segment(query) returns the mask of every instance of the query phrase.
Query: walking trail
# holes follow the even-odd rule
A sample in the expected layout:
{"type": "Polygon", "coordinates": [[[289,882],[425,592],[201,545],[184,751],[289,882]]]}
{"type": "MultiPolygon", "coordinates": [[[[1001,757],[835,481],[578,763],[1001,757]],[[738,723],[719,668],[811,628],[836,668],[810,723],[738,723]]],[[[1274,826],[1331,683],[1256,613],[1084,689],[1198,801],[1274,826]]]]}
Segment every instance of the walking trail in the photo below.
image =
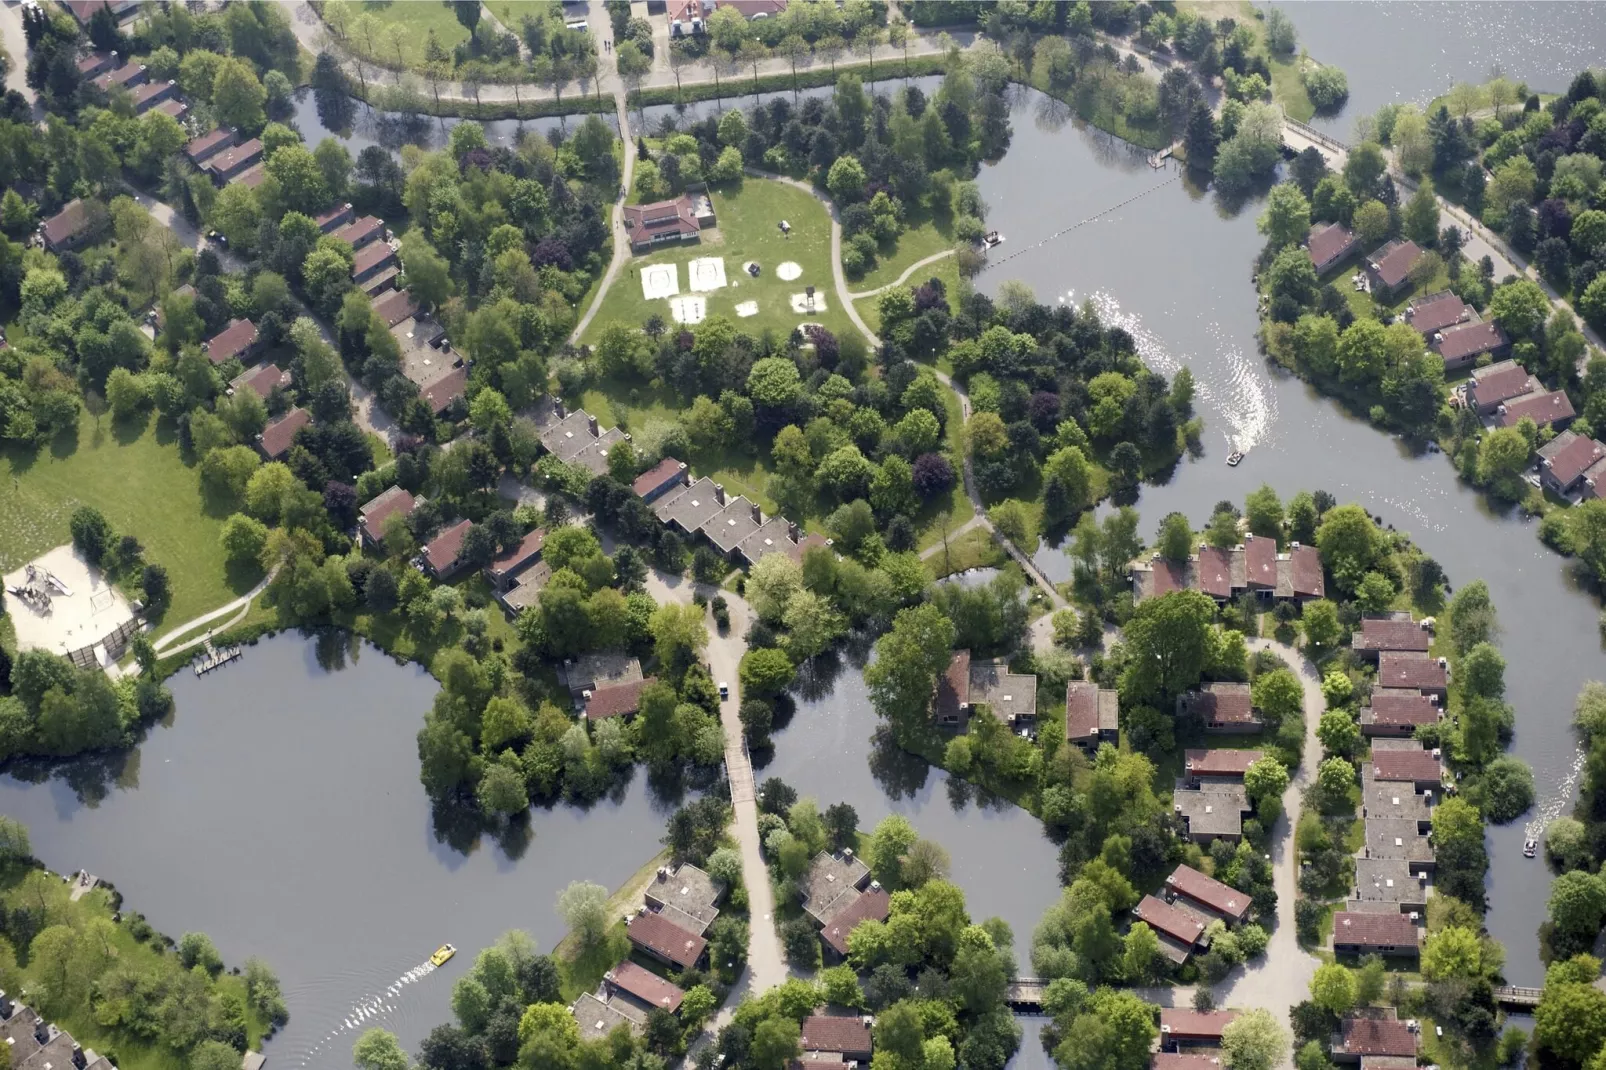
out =
{"type": "Polygon", "coordinates": [[[945,249],[922,259],[913,264],[907,269],[894,281],[870,290],[851,293],[849,297],[854,300],[858,300],[879,295],[902,285],[918,270],[955,254],[955,249],[945,249]]]}

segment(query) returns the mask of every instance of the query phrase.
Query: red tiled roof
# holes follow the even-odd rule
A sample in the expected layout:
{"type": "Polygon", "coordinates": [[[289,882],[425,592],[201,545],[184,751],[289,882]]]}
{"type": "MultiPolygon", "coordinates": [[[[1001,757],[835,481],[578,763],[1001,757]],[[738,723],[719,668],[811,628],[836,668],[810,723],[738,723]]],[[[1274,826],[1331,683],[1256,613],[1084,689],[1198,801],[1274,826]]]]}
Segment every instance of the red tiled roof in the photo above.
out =
{"type": "Polygon", "coordinates": [[[209,169],[220,174],[227,174],[244,167],[250,162],[261,157],[263,149],[262,141],[254,138],[239,144],[225,149],[209,159],[205,165],[209,169]]]}
{"type": "Polygon", "coordinates": [[[1419,654],[1384,651],[1380,656],[1378,682],[1381,687],[1444,690],[1447,685],[1447,670],[1437,659],[1419,654]]]}
{"type": "Polygon", "coordinates": [[[235,135],[231,130],[219,127],[188,142],[185,149],[186,154],[194,163],[200,163],[232,140],[235,135]]]}
{"type": "Polygon", "coordinates": [[[455,400],[464,394],[468,377],[468,370],[466,366],[456,368],[421,390],[421,395],[430,406],[433,413],[438,416],[455,400]]]}
{"type": "Polygon", "coordinates": [[[1263,588],[1270,589],[1276,587],[1276,566],[1277,544],[1276,540],[1268,537],[1250,534],[1245,537],[1244,547],[1247,585],[1251,588],[1263,588]]]}
{"type": "Polygon", "coordinates": [[[1182,1038],[1190,1039],[1219,1040],[1222,1030],[1237,1017],[1237,1011],[1225,1010],[1202,1012],[1180,1008],[1162,1007],[1160,1020],[1162,1040],[1182,1038]]]}
{"type": "Polygon", "coordinates": [[[148,101],[159,95],[176,92],[176,83],[171,80],[164,82],[150,82],[136,88],[132,94],[133,102],[137,110],[148,101]]]}
{"type": "Polygon", "coordinates": [[[608,973],[607,978],[616,987],[646,1004],[674,1013],[679,1009],[685,994],[681,988],[628,959],[621,962],[608,973]]]}
{"type": "Polygon", "coordinates": [[[759,15],[772,16],[778,14],[786,9],[789,0],[716,0],[716,9],[720,7],[730,7],[735,9],[746,18],[750,20],[759,15]]]}
{"type": "Polygon", "coordinates": [[[1400,692],[1389,689],[1374,690],[1371,701],[1372,719],[1373,724],[1400,726],[1411,726],[1434,723],[1440,719],[1441,710],[1429,697],[1418,692],[1400,692]]]}
{"type": "Polygon", "coordinates": [[[266,176],[265,165],[260,161],[235,176],[231,181],[253,189],[259,185],[266,176]]]}
{"type": "Polygon", "coordinates": [[[60,212],[43,222],[40,229],[49,244],[55,245],[70,239],[84,232],[90,224],[90,206],[84,201],[76,198],[63,206],[60,212]]]}
{"type": "Polygon", "coordinates": [[[1372,779],[1379,781],[1410,781],[1414,782],[1437,781],[1442,775],[1441,761],[1429,751],[1405,749],[1373,750],[1370,765],[1372,779]]]}
{"type": "Polygon", "coordinates": [[[1382,256],[1373,261],[1377,273],[1384,285],[1391,289],[1400,285],[1406,278],[1411,268],[1422,255],[1422,250],[1412,241],[1392,242],[1381,251],[1382,256]]]}
{"type": "Polygon", "coordinates": [[[1096,736],[1099,728],[1098,707],[1098,685],[1089,681],[1071,681],[1067,683],[1066,712],[1067,740],[1089,739],[1096,736]]]}
{"type": "Polygon", "coordinates": [[[263,452],[271,459],[276,459],[288,452],[298,431],[312,422],[312,415],[308,410],[298,407],[288,412],[278,420],[268,424],[260,436],[260,445],[263,452]]]}
{"type": "Polygon", "coordinates": [[[1319,553],[1315,547],[1305,546],[1293,546],[1289,553],[1293,591],[1296,596],[1304,596],[1320,598],[1325,596],[1325,581],[1319,553]]]}
{"type": "Polygon", "coordinates": [[[1491,321],[1473,324],[1467,324],[1443,331],[1435,346],[1438,353],[1448,362],[1463,362],[1479,354],[1497,349],[1504,345],[1507,339],[1500,327],[1491,321]]]}
{"type": "Polygon", "coordinates": [[[464,518],[438,535],[424,547],[424,556],[432,568],[438,573],[449,571],[459,557],[464,537],[473,524],[464,518]]]}
{"type": "Polygon", "coordinates": [[[1553,478],[1563,486],[1568,486],[1585,473],[1589,468],[1606,455],[1606,448],[1597,441],[1575,434],[1572,439],[1543,462],[1553,478]]]}
{"type": "Polygon", "coordinates": [[[822,937],[839,955],[846,956],[849,950],[848,941],[853,930],[864,920],[884,921],[889,915],[890,897],[886,891],[881,889],[873,889],[863,893],[850,905],[832,917],[821,932],[822,937]]]}
{"type": "Polygon", "coordinates": [[[488,569],[492,579],[500,579],[509,572],[518,568],[541,552],[546,534],[545,528],[537,528],[523,536],[519,544],[497,555],[488,569]]]}
{"type": "Polygon", "coordinates": [[[1512,361],[1509,366],[1492,371],[1480,378],[1475,378],[1468,389],[1475,405],[1484,408],[1519,397],[1529,392],[1535,383],[1526,368],[1512,361]]]}
{"type": "Polygon", "coordinates": [[[1194,776],[1243,776],[1249,766],[1262,757],[1262,751],[1256,750],[1217,748],[1213,749],[1190,749],[1185,752],[1186,771],[1194,776]]]}
{"type": "Polygon", "coordinates": [[[1343,1042],[1344,1050],[1347,1054],[1413,1056],[1418,1051],[1418,1037],[1405,1021],[1375,1018],[1349,1018],[1343,1022],[1343,1042]]]}
{"type": "Polygon", "coordinates": [[[352,215],[352,204],[344,203],[335,206],[315,217],[315,221],[321,231],[328,233],[332,227],[339,221],[352,215]]]}
{"type": "Polygon", "coordinates": [[[1188,946],[1195,944],[1203,934],[1205,926],[1198,918],[1152,895],[1146,895],[1134,910],[1134,915],[1159,933],[1163,933],[1188,946]]]}
{"type": "Polygon", "coordinates": [[[652,469],[640,475],[633,481],[632,488],[635,494],[643,497],[679,476],[683,464],[674,458],[664,458],[652,469]]]}
{"type": "Polygon", "coordinates": [[[1210,683],[1191,695],[1190,704],[1207,722],[1222,723],[1249,723],[1258,719],[1254,715],[1252,694],[1248,685],[1231,683],[1210,683]]]}
{"type": "Polygon", "coordinates": [[[1367,947],[1398,947],[1419,945],[1422,931],[1405,914],[1396,912],[1382,913],[1336,912],[1333,919],[1334,943],[1361,945],[1367,947]]]}
{"type": "Polygon", "coordinates": [[[867,1053],[872,1050],[870,1028],[858,1017],[827,1015],[812,1015],[803,1021],[801,1029],[801,1046],[804,1051],[828,1051],[846,1054],[867,1053]]]}
{"type": "Polygon", "coordinates": [[[1157,596],[1184,589],[1186,585],[1186,573],[1184,565],[1163,559],[1156,559],[1151,562],[1152,572],[1152,595],[1157,596]]]}
{"type": "Polygon", "coordinates": [[[1406,311],[1406,320],[1417,330],[1425,336],[1462,322],[1471,310],[1459,296],[1449,291],[1442,291],[1436,294],[1416,300],[1406,311]]]}
{"type": "Polygon", "coordinates": [[[656,682],[656,676],[603,687],[594,691],[586,704],[584,714],[587,719],[595,721],[633,713],[638,709],[640,696],[645,687],[656,682]]]}
{"type": "Polygon", "coordinates": [[[1229,598],[1231,594],[1231,573],[1230,556],[1228,551],[1208,546],[1200,546],[1194,571],[1195,582],[1200,591],[1217,598],[1229,598]]]}
{"type": "Polygon", "coordinates": [[[383,539],[386,523],[392,515],[408,516],[415,508],[416,500],[410,492],[398,486],[392,486],[363,506],[361,524],[368,539],[376,543],[383,539]]]}
{"type": "Polygon", "coordinates": [[[1167,884],[1177,892],[1222,914],[1237,919],[1242,919],[1247,913],[1251,905],[1251,897],[1247,894],[1220,882],[1184,864],[1178,867],[1167,879],[1167,884]]]}
{"type": "Polygon", "coordinates": [[[189,110],[188,105],[177,99],[171,99],[158,104],[154,111],[165,114],[177,120],[182,118],[189,110]]]}
{"type": "Polygon", "coordinates": [[[623,211],[625,226],[633,242],[649,241],[654,235],[671,233],[683,236],[699,233],[700,227],[695,215],[692,198],[686,193],[674,199],[637,206],[624,206],[623,211]]]}
{"type": "Polygon", "coordinates": [[[204,347],[212,364],[220,364],[243,353],[257,341],[258,333],[256,325],[248,319],[236,319],[230,321],[223,331],[207,341],[204,347]]]}
{"type": "Polygon", "coordinates": [[[394,258],[395,252],[388,244],[380,243],[374,243],[366,246],[356,252],[354,259],[352,273],[354,278],[366,273],[394,258]]]}
{"type": "Polygon", "coordinates": [[[1576,413],[1565,391],[1553,391],[1531,397],[1527,397],[1505,403],[1503,412],[1499,421],[1502,427],[1513,427],[1524,417],[1530,418],[1541,427],[1559,420],[1572,419],[1576,413]]]}
{"type": "Polygon", "coordinates": [[[1158,1052],[1151,1056],[1150,1070],[1221,1070],[1220,1058],[1200,1054],[1184,1053],[1158,1052]]]}
{"type": "Polygon", "coordinates": [[[1324,227],[1318,226],[1310,231],[1307,247],[1312,260],[1319,272],[1346,254],[1354,247],[1355,239],[1352,233],[1340,224],[1335,223],[1324,227]]]}
{"type": "Polygon", "coordinates": [[[334,232],[333,237],[354,246],[354,247],[384,231],[384,221],[374,216],[365,216],[346,225],[334,232]]]}
{"type": "Polygon", "coordinates": [[[706,940],[685,930],[658,914],[649,912],[635,917],[627,927],[627,934],[632,943],[656,953],[676,965],[686,968],[694,967],[706,948],[706,940]]]}
{"type": "Polygon", "coordinates": [[[387,328],[393,328],[405,320],[416,315],[419,307],[407,290],[390,290],[381,298],[373,301],[372,308],[385,323],[387,328]]]}
{"type": "Polygon", "coordinates": [[[1410,651],[1425,652],[1429,649],[1431,638],[1425,629],[1415,621],[1384,618],[1370,618],[1362,621],[1356,640],[1351,644],[1357,649],[1384,651],[1410,651]]]}
{"type": "Polygon", "coordinates": [[[968,706],[970,699],[969,668],[970,664],[970,650],[954,651],[947,671],[937,680],[934,704],[934,714],[946,718],[958,717],[962,706],[968,706]]]}
{"type": "Polygon", "coordinates": [[[244,372],[230,384],[237,390],[248,387],[265,399],[270,396],[275,386],[288,386],[290,379],[289,373],[281,370],[276,364],[268,363],[244,372]]]}

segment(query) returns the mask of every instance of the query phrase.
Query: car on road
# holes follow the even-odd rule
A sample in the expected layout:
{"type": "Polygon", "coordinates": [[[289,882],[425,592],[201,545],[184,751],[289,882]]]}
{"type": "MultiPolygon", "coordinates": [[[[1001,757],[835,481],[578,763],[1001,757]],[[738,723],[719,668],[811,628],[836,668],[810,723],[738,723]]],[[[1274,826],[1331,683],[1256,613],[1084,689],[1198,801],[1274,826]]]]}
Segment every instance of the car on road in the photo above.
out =
{"type": "Polygon", "coordinates": [[[729,698],[729,687],[727,681],[720,681],[718,687],[720,698],[723,700],[729,698]]]}

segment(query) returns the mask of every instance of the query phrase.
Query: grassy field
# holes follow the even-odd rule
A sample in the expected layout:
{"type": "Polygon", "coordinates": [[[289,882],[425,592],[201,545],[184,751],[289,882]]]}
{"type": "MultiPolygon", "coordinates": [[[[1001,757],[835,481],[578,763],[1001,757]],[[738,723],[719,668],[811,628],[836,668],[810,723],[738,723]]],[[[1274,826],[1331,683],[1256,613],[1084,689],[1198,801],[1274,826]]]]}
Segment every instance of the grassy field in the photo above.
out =
{"type": "Polygon", "coordinates": [[[171,432],[159,429],[155,422],[120,427],[107,415],[99,423],[87,416],[81,420],[77,442],[57,443],[36,452],[13,447],[0,454],[0,569],[10,572],[46,550],[70,541],[69,518],[77,507],[88,504],[100,510],[119,534],[132,534],[144,545],[146,561],[163,565],[169,573],[174,598],[163,620],[175,625],[223,604],[249,589],[259,577],[254,574],[229,575],[219,541],[222,522],[232,508],[208,501],[200,485],[198,468],[185,464],[171,432]]]}
{"type": "Polygon", "coordinates": [[[469,32],[456,18],[449,4],[428,1],[398,2],[386,0],[332,0],[324,9],[324,20],[333,27],[344,17],[344,37],[347,45],[379,64],[393,68],[400,66],[413,70],[423,70],[425,63],[424,53],[431,31],[441,47],[449,53],[469,39],[469,32]],[[376,23],[371,36],[364,31],[363,16],[372,16],[376,23]]]}
{"type": "Polygon", "coordinates": [[[522,24],[525,17],[543,18],[551,11],[553,6],[549,0],[492,0],[484,5],[509,32],[522,36],[522,24]]]}
{"type": "Polygon", "coordinates": [[[595,342],[603,327],[614,322],[640,327],[654,313],[672,323],[669,299],[648,300],[642,295],[641,270],[651,264],[676,264],[680,295],[690,295],[689,262],[703,257],[723,258],[727,285],[706,294],[708,315],[726,315],[744,332],[757,335],[766,330],[787,333],[804,323],[817,322],[840,335],[852,327],[835,294],[830,252],[830,221],[823,205],[809,193],[773,180],[746,178],[736,184],[719,187],[711,191],[718,227],[703,232],[699,243],[677,245],[635,258],[628,270],[615,279],[587,333],[586,341],[595,342]],[[826,306],[825,311],[807,314],[793,313],[789,303],[791,295],[804,293],[809,284],[826,306]],[[801,265],[803,275],[794,281],[782,281],[776,274],[777,265],[790,261],[801,265]],[[758,314],[739,318],[735,306],[746,301],[758,302],[758,314]],[[749,260],[760,264],[761,276],[752,279],[742,268],[749,260]],[[791,225],[791,238],[784,237],[777,225],[783,219],[791,225]]]}
{"type": "Polygon", "coordinates": [[[953,247],[952,215],[934,216],[924,210],[911,214],[904,232],[880,250],[876,267],[857,280],[850,280],[850,292],[860,292],[877,288],[895,281],[909,266],[927,257],[953,247]]]}
{"type": "MultiPolygon", "coordinates": [[[[961,284],[957,258],[947,257],[925,267],[906,280],[904,287],[918,286],[933,277],[942,280],[946,288],[950,309],[954,307],[961,284]]],[[[879,305],[880,295],[857,298],[854,303],[862,319],[871,330],[879,335],[881,328],[879,305]]],[[[864,286],[860,283],[855,289],[863,293],[864,286]]],[[[950,370],[939,362],[939,370],[950,370]]],[[[915,257],[909,262],[917,262],[921,257],[915,257]]]]}
{"type": "MultiPolygon", "coordinates": [[[[978,527],[950,540],[946,551],[941,550],[925,560],[927,567],[934,579],[940,579],[948,575],[979,567],[1001,567],[1009,561],[1006,553],[993,539],[990,531],[978,527]]],[[[940,546],[942,541],[942,531],[938,528],[934,543],[940,546]]]]}
{"type": "MultiPolygon", "coordinates": [[[[630,946],[623,921],[615,921],[608,930],[607,937],[599,947],[586,951],[581,950],[573,934],[566,935],[554,950],[562,981],[562,992],[565,1000],[572,1001],[585,992],[595,992],[605,973],[630,954],[630,946]]],[[[653,856],[609,897],[606,913],[609,918],[618,918],[641,903],[643,891],[654,877],[659,867],[668,863],[670,855],[667,849],[653,856]]]]}

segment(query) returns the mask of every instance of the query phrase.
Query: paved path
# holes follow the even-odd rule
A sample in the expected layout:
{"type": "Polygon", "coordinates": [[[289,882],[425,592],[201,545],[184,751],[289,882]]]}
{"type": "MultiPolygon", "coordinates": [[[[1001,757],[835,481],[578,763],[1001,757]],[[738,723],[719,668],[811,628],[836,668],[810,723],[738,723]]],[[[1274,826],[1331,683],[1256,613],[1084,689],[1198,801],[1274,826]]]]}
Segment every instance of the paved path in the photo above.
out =
{"type": "MultiPolygon", "coordinates": [[[[264,591],[278,570],[274,569],[246,594],[208,613],[201,615],[170,630],[151,644],[157,653],[164,656],[179,652],[204,640],[214,629],[210,629],[199,637],[176,646],[171,645],[176,638],[186,634],[203,624],[208,623],[235,611],[239,611],[238,616],[243,616],[252,600],[264,591]]],[[[231,620],[226,627],[235,622],[231,620]]]]}
{"type": "Polygon", "coordinates": [[[43,120],[43,112],[39,104],[37,93],[26,84],[26,68],[28,59],[26,39],[23,29],[20,4],[7,0],[0,9],[0,36],[10,61],[5,80],[5,88],[19,92],[30,103],[35,121],[43,120]]]}
{"type": "Polygon", "coordinates": [[[848,295],[852,300],[859,300],[869,297],[873,297],[902,285],[918,270],[955,254],[955,249],[946,249],[918,261],[905,270],[896,280],[871,290],[855,292],[848,295]]]}

